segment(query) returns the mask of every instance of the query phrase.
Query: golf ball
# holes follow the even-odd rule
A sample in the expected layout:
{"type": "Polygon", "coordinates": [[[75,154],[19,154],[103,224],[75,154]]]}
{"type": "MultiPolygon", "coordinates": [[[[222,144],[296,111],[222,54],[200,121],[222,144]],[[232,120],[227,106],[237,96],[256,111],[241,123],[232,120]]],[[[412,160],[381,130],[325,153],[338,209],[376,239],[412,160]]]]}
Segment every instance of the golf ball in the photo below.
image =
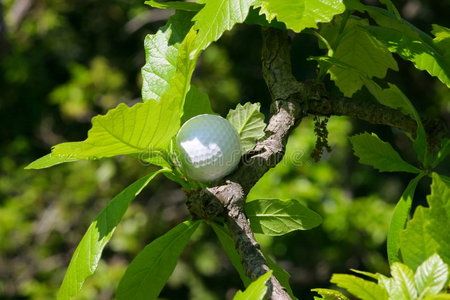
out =
{"type": "Polygon", "coordinates": [[[236,130],[229,121],[217,115],[203,114],[194,117],[185,122],[180,129],[176,137],[176,145],[177,155],[187,176],[195,180],[206,182],[217,180],[231,173],[239,163],[241,155],[241,151],[240,138],[236,130]]]}

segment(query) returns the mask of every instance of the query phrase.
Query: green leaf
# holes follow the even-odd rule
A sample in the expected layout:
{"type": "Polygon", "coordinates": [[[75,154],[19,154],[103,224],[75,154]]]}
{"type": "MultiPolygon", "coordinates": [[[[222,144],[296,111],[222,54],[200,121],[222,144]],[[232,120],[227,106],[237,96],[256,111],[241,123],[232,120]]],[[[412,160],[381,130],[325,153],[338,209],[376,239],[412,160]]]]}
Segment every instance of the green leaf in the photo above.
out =
{"type": "Polygon", "coordinates": [[[264,115],[260,111],[260,103],[253,103],[248,102],[243,105],[239,104],[237,105],[235,110],[230,110],[227,116],[227,120],[235,127],[240,137],[242,149],[242,152],[245,153],[252,149],[255,146],[257,141],[265,135],[264,130],[266,126],[264,119],[264,115]]]}
{"type": "Polygon", "coordinates": [[[440,174],[439,173],[439,177],[441,181],[442,181],[449,186],[450,186],[450,177],[440,174]]]}
{"type": "Polygon", "coordinates": [[[343,1],[347,11],[355,10],[357,11],[364,12],[365,5],[364,5],[358,0],[345,0],[343,1]]]}
{"type": "Polygon", "coordinates": [[[200,221],[186,221],[178,225],[162,236],[153,241],[142,250],[131,263],[127,269],[119,284],[116,296],[118,300],[134,300],[138,299],[145,300],[151,300],[156,299],[175,267],[179,256],[185,247],[190,238],[200,224],[200,221]]]}
{"type": "Polygon", "coordinates": [[[438,173],[432,173],[433,183],[431,187],[431,195],[427,199],[431,210],[440,210],[450,218],[450,187],[449,183],[445,182],[438,173]]]}
{"type": "Polygon", "coordinates": [[[272,273],[271,269],[269,271],[262,275],[255,281],[250,284],[244,292],[240,291],[237,292],[233,298],[233,300],[262,300],[264,297],[266,293],[268,287],[266,286],[266,282],[268,281],[272,274],[272,273]]]}
{"type": "Polygon", "coordinates": [[[222,247],[230,260],[232,264],[238,273],[242,281],[246,287],[251,283],[251,279],[246,276],[241,262],[240,257],[234,245],[234,242],[230,235],[229,231],[224,227],[217,224],[211,222],[209,223],[218,237],[222,247]]]}
{"type": "Polygon", "coordinates": [[[150,151],[142,153],[134,155],[134,156],[140,160],[143,165],[149,164],[159,166],[163,168],[166,168],[171,169],[172,167],[169,161],[168,156],[169,158],[169,153],[166,151],[150,151]]]}
{"type": "Polygon", "coordinates": [[[317,293],[322,297],[320,298],[316,297],[313,299],[318,300],[322,299],[325,300],[349,300],[346,296],[339,292],[334,290],[319,288],[314,289],[310,290],[317,293]]]}
{"type": "Polygon", "coordinates": [[[300,0],[296,1],[288,0],[256,0],[254,7],[261,7],[261,13],[265,14],[269,22],[276,18],[277,20],[286,24],[287,28],[299,32],[306,28],[316,28],[318,27],[317,23],[324,22],[329,22],[336,15],[344,12],[345,8],[342,0],[300,0]]]}
{"type": "Polygon", "coordinates": [[[415,268],[431,255],[437,252],[446,264],[450,264],[450,242],[448,238],[450,235],[450,227],[442,224],[450,224],[450,182],[446,182],[444,177],[433,172],[432,177],[433,181],[431,187],[431,194],[427,197],[429,208],[419,206],[416,210],[414,216],[408,223],[406,230],[402,232],[401,239],[401,252],[405,263],[412,268],[415,268]]]}
{"type": "Polygon", "coordinates": [[[162,169],[146,176],[133,183],[112,199],[110,203],[105,207],[91,224],[76,249],[73,255],[61,286],[57,295],[57,300],[70,299],[77,295],[87,277],[91,276],[95,272],[103,250],[106,245],[114,233],[116,227],[121,220],[129,204],[156,175],[163,172],[170,172],[166,169],[162,169]]]}
{"type": "Polygon", "coordinates": [[[412,219],[408,221],[406,228],[401,234],[400,241],[400,249],[404,263],[414,270],[424,261],[433,254],[437,252],[438,244],[433,238],[428,231],[427,228],[430,222],[429,209],[422,206],[418,206],[415,211],[412,219]]]}
{"type": "Polygon", "coordinates": [[[193,117],[197,115],[204,114],[214,114],[214,113],[211,107],[210,102],[208,95],[199,91],[195,86],[191,85],[191,88],[186,96],[181,123],[183,123],[193,117]]]}
{"type": "Polygon", "coordinates": [[[415,190],[420,179],[425,175],[419,174],[417,177],[410,181],[408,185],[402,195],[394,210],[391,220],[388,232],[387,241],[387,252],[390,265],[391,264],[400,261],[399,254],[401,233],[404,228],[409,215],[415,190]]]}
{"type": "Polygon", "coordinates": [[[273,274],[277,279],[280,283],[281,285],[286,291],[292,299],[293,300],[298,300],[294,295],[289,282],[290,277],[291,277],[289,273],[278,265],[270,256],[266,255],[264,255],[265,258],[267,262],[268,267],[272,270],[273,270],[273,274]]]}
{"type": "Polygon", "coordinates": [[[194,16],[193,21],[195,22],[193,29],[198,31],[197,40],[198,41],[197,46],[199,50],[203,50],[212,42],[216,41],[226,30],[230,30],[236,23],[242,23],[246,19],[250,6],[253,4],[254,0],[208,0],[203,8],[194,16]]]}
{"type": "Polygon", "coordinates": [[[366,6],[366,10],[373,19],[381,26],[387,28],[388,34],[386,34],[382,31],[378,32],[381,40],[390,45],[390,51],[395,52],[407,60],[411,60],[418,69],[427,70],[431,75],[436,76],[445,84],[449,87],[449,77],[450,53],[449,49],[450,39],[450,30],[444,27],[433,25],[433,29],[434,39],[430,36],[408,22],[395,16],[387,11],[373,6],[366,6]]]}
{"type": "Polygon", "coordinates": [[[352,275],[342,274],[334,274],[330,281],[340,287],[345,289],[353,295],[361,299],[366,300],[381,300],[388,299],[388,296],[385,290],[374,282],[368,281],[352,275]]]}
{"type": "Polygon", "coordinates": [[[384,276],[380,276],[379,281],[379,286],[386,290],[389,296],[389,299],[402,300],[408,300],[407,296],[403,294],[401,287],[397,284],[393,278],[388,278],[384,276]]]}
{"type": "Polygon", "coordinates": [[[442,145],[438,152],[434,161],[432,165],[433,167],[433,168],[437,166],[443,160],[449,155],[450,155],[450,139],[445,139],[442,141],[442,145]]]}
{"type": "Polygon", "coordinates": [[[359,163],[370,165],[381,172],[399,172],[420,173],[419,169],[404,161],[389,143],[382,141],[376,134],[362,133],[364,134],[355,135],[350,138],[355,155],[360,158],[359,163]]]}
{"type": "Polygon", "coordinates": [[[171,139],[178,131],[180,120],[180,111],[178,107],[178,99],[176,97],[161,102],[151,101],[135,104],[132,108],[122,103],[116,108],[111,110],[105,115],[97,116],[92,119],[92,127],[88,133],[88,137],[85,141],[79,142],[72,142],[59,144],[53,147],[52,152],[52,156],[66,157],[70,159],[94,159],[119,155],[139,153],[168,148],[171,139]]]}
{"type": "Polygon", "coordinates": [[[450,300],[450,294],[438,294],[440,295],[431,296],[424,299],[425,300],[450,300]]]}
{"type": "Polygon", "coordinates": [[[423,124],[419,115],[414,107],[410,101],[397,86],[389,83],[389,88],[383,89],[377,85],[374,81],[370,80],[364,80],[365,84],[368,89],[377,100],[377,101],[386,106],[396,109],[400,110],[403,114],[407,115],[414,119],[418,125],[416,133],[416,137],[413,141],[413,147],[418,155],[419,161],[420,161],[427,165],[427,150],[426,133],[423,124]]]}
{"type": "Polygon", "coordinates": [[[249,12],[245,21],[246,24],[251,24],[263,26],[268,27],[272,27],[280,29],[285,30],[286,28],[285,24],[276,20],[272,20],[271,22],[267,21],[266,17],[265,16],[260,14],[260,8],[250,8],[249,12]]]}
{"type": "Polygon", "coordinates": [[[435,37],[433,40],[435,46],[440,49],[443,55],[446,59],[450,59],[450,29],[439,25],[434,24],[432,25],[433,29],[432,32],[435,37]]]}
{"type": "Polygon", "coordinates": [[[170,87],[161,97],[158,102],[153,100],[130,107],[122,103],[116,108],[109,111],[106,115],[94,117],[92,121],[92,128],[88,133],[88,137],[85,141],[64,143],[54,146],[51,155],[44,159],[44,164],[41,160],[36,166],[48,166],[65,161],[72,161],[80,159],[94,159],[119,155],[150,152],[156,150],[165,150],[169,146],[171,139],[176,133],[180,126],[180,118],[185,96],[189,88],[190,78],[195,67],[196,57],[193,53],[193,43],[195,39],[195,33],[191,32],[184,40],[179,49],[179,54],[176,62],[175,73],[172,77],[170,87]],[[53,157],[60,157],[59,161],[53,157]]]}
{"type": "Polygon", "coordinates": [[[34,161],[25,167],[25,169],[41,169],[46,168],[63,163],[76,161],[77,159],[76,158],[55,156],[50,153],[34,161]]]}
{"type": "Polygon", "coordinates": [[[263,199],[261,200],[256,200],[246,203],[245,208],[246,214],[250,221],[252,228],[255,233],[260,233],[271,236],[277,236],[285,234],[295,230],[307,230],[316,227],[322,222],[322,218],[318,214],[302,205],[296,200],[290,200],[284,201],[276,199],[263,199]]]}
{"type": "Polygon", "coordinates": [[[370,26],[365,29],[376,38],[385,44],[391,52],[396,53],[402,57],[403,59],[411,61],[418,70],[425,70],[431,75],[436,77],[449,87],[450,87],[450,60],[444,56],[438,47],[432,43],[428,43],[416,35],[410,35],[406,32],[391,28],[386,28],[370,26]]]}
{"type": "Polygon", "coordinates": [[[391,267],[391,274],[393,278],[395,283],[399,288],[403,297],[401,298],[393,298],[396,299],[405,299],[412,300],[416,299],[417,295],[417,291],[415,287],[414,275],[413,271],[403,264],[399,263],[393,263],[391,267]]]}
{"type": "Polygon", "coordinates": [[[429,296],[436,295],[444,288],[449,276],[449,271],[448,267],[439,256],[438,254],[434,254],[434,255],[430,257],[419,266],[415,274],[415,282],[420,299],[429,296]]]}
{"type": "Polygon", "coordinates": [[[361,275],[367,276],[367,277],[378,280],[380,278],[381,274],[377,273],[374,273],[363,271],[358,270],[354,269],[350,269],[351,271],[361,275]]]}
{"type": "Polygon", "coordinates": [[[365,6],[365,10],[370,16],[370,17],[374,19],[379,26],[398,30],[404,32],[406,35],[414,37],[419,38],[427,43],[432,43],[432,37],[427,34],[416,27],[410,23],[403,19],[399,18],[390,12],[384,9],[378,7],[372,6],[365,6]]]}
{"type": "Polygon", "coordinates": [[[429,222],[427,225],[427,230],[429,233],[438,244],[438,253],[445,263],[450,264],[450,221],[450,183],[443,180],[444,178],[433,172],[432,177],[431,194],[427,197],[428,203],[430,207],[429,212],[429,222]]]}
{"type": "Polygon", "coordinates": [[[399,13],[397,9],[394,4],[393,4],[391,0],[380,0],[380,3],[384,4],[389,12],[393,14],[396,18],[400,19],[401,18],[399,13]]]}
{"type": "Polygon", "coordinates": [[[143,84],[142,85],[142,97],[144,102],[152,99],[159,101],[164,94],[170,93],[173,83],[173,79],[177,71],[178,61],[186,59],[180,56],[187,53],[180,54],[180,49],[181,45],[192,25],[191,19],[194,13],[178,11],[168,20],[166,25],[161,28],[156,34],[147,35],[144,42],[144,46],[146,58],[146,62],[142,69],[143,84]]]}
{"type": "MultiPolygon", "coordinates": [[[[347,22],[334,52],[333,57],[337,60],[352,67],[353,68],[344,67],[341,65],[333,65],[328,71],[336,85],[346,97],[350,97],[365,84],[360,73],[364,74],[369,79],[373,77],[384,78],[389,68],[393,70],[398,70],[397,64],[386,46],[370,35],[363,27],[369,25],[368,20],[350,18],[347,22]],[[355,69],[359,71],[355,73],[355,69]]],[[[340,24],[335,25],[340,27],[340,24]]]]}
{"type": "Polygon", "coordinates": [[[399,88],[394,85],[389,83],[389,88],[383,89],[365,73],[353,66],[333,57],[310,57],[310,59],[319,61],[320,62],[325,62],[352,73],[360,79],[371,93],[381,104],[397,109],[414,119],[418,125],[416,133],[416,138],[413,139],[413,147],[418,155],[418,159],[427,167],[429,164],[427,150],[426,133],[419,115],[410,101],[402,92],[399,88]]]}
{"type": "Polygon", "coordinates": [[[92,121],[92,128],[88,133],[88,138],[82,142],[73,142],[56,145],[51,153],[56,156],[67,157],[79,159],[92,159],[167,149],[173,136],[177,133],[180,126],[180,120],[182,109],[192,73],[195,67],[196,57],[192,57],[193,45],[195,38],[195,33],[191,31],[186,37],[180,47],[175,75],[171,79],[170,88],[158,101],[152,100],[129,107],[123,103],[103,116],[94,117],[92,121]]]}
{"type": "Polygon", "coordinates": [[[403,114],[407,115],[414,119],[416,119],[417,114],[414,107],[409,100],[401,91],[398,87],[392,84],[388,83],[389,88],[383,89],[377,84],[373,81],[368,81],[366,85],[368,89],[376,99],[380,103],[386,106],[396,109],[400,110],[403,114]]]}
{"type": "MultiPolygon", "coordinates": [[[[323,39],[318,39],[320,49],[324,49],[326,48],[331,49],[331,52],[328,52],[329,56],[327,57],[331,57],[343,32],[346,23],[350,16],[348,11],[346,14],[340,15],[334,17],[331,22],[322,24],[319,28],[319,32],[323,39]],[[325,44],[328,43],[328,45],[325,44]]],[[[349,5],[355,5],[353,4],[345,3],[349,1],[344,1],[346,6],[349,5]]],[[[358,3],[360,4],[358,0],[354,0],[355,4],[358,3]]]]}
{"type": "Polygon", "coordinates": [[[150,0],[143,2],[146,4],[150,6],[155,8],[166,9],[173,9],[187,11],[191,11],[196,12],[200,10],[203,6],[203,5],[193,2],[172,1],[164,2],[159,2],[151,0],[150,0]]]}

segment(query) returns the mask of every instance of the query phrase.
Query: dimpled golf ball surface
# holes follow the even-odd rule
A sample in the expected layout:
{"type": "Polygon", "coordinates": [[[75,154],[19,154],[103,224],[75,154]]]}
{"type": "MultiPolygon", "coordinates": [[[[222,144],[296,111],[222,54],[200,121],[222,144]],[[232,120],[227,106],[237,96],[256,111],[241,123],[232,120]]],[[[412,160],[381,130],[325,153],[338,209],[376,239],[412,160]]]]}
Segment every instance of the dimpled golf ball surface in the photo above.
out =
{"type": "Polygon", "coordinates": [[[205,182],[217,180],[227,175],[233,171],[238,164],[241,156],[241,148],[239,135],[233,126],[225,119],[219,116],[207,114],[203,114],[194,117],[185,122],[178,132],[176,139],[178,154],[184,169],[188,176],[192,179],[205,182]]]}

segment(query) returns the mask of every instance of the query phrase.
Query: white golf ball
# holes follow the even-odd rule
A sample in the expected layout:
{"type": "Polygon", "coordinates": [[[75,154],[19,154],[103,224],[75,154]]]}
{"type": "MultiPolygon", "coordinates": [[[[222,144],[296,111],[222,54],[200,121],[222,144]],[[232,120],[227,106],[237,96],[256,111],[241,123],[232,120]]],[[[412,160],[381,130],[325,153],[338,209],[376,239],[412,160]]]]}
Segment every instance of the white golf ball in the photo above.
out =
{"type": "Polygon", "coordinates": [[[203,114],[194,117],[185,122],[180,129],[176,137],[177,153],[178,157],[187,176],[195,180],[206,182],[219,179],[231,173],[239,163],[241,155],[241,151],[240,138],[236,130],[229,121],[217,115],[203,114]]]}

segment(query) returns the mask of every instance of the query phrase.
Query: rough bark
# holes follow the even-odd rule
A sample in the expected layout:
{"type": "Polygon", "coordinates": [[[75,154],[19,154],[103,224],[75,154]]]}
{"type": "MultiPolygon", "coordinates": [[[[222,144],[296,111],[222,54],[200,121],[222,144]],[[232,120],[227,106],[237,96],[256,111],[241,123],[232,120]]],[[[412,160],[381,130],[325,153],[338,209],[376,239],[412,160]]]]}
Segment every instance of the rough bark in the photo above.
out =
{"type": "MultiPolygon", "coordinates": [[[[266,138],[257,144],[251,152],[243,161],[235,172],[223,183],[216,186],[192,193],[189,198],[188,203],[191,213],[196,217],[209,219],[219,215],[223,216],[230,231],[245,271],[253,281],[269,270],[267,263],[254,236],[244,210],[245,198],[249,191],[266,172],[280,162],[284,154],[289,134],[305,115],[301,108],[300,102],[309,91],[305,88],[292,77],[289,56],[289,42],[287,36],[281,34],[277,31],[273,32],[267,31],[263,40],[271,44],[263,48],[262,60],[264,65],[264,75],[274,100],[272,104],[270,121],[266,129],[266,138]]],[[[272,299],[292,299],[287,293],[276,278],[272,276],[268,282],[267,298],[272,299]]]]}

